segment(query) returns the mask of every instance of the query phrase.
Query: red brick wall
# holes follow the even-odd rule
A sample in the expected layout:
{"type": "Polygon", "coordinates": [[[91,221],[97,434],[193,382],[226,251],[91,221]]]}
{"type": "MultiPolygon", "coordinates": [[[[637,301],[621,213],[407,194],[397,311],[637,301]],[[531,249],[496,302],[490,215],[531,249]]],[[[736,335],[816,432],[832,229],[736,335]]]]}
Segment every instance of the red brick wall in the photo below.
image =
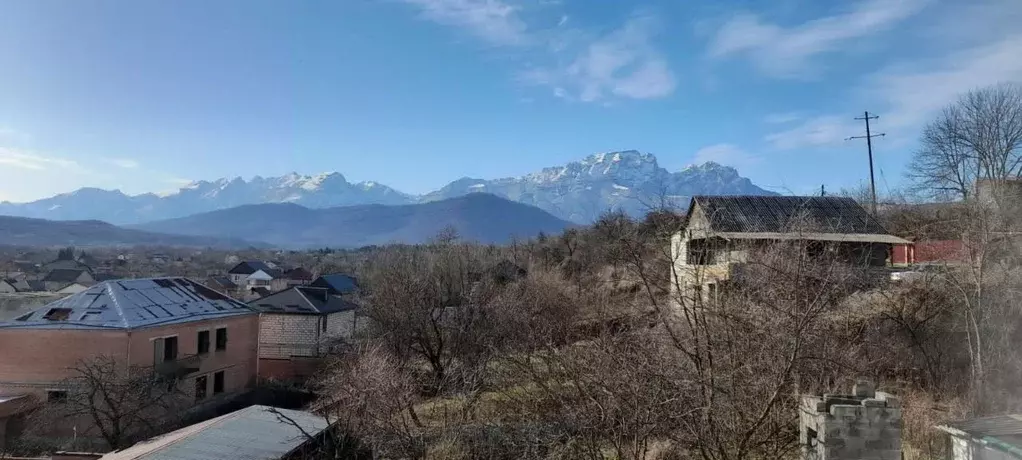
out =
{"type": "Polygon", "coordinates": [[[71,376],[71,370],[80,360],[103,355],[113,356],[135,365],[148,366],[153,364],[153,338],[178,335],[179,357],[194,355],[197,350],[198,330],[210,330],[210,353],[201,358],[199,375],[222,370],[226,371],[225,388],[227,393],[253,384],[257,375],[258,315],[253,314],[216,320],[200,321],[128,331],[121,330],[27,329],[5,328],[0,331],[0,394],[45,393],[45,387],[71,376]],[[215,330],[220,326],[228,329],[228,342],[226,351],[215,351],[215,330]],[[36,384],[26,386],[21,383],[36,384]]]}
{"type": "MultiPolygon", "coordinates": [[[[200,371],[185,379],[184,385],[190,385],[194,378],[201,375],[209,374],[209,384],[212,385],[212,373],[222,370],[226,373],[225,390],[229,392],[247,387],[254,383],[257,373],[258,334],[259,324],[258,315],[254,314],[222,319],[188,323],[131,331],[131,363],[135,365],[148,366],[153,365],[153,339],[176,335],[178,339],[178,357],[194,356],[198,350],[198,331],[207,329],[210,333],[210,352],[199,359],[200,371]],[[226,326],[228,335],[227,349],[223,351],[216,351],[215,329],[226,326]]],[[[208,394],[213,394],[211,386],[208,394]]]]}
{"type": "MultiPolygon", "coordinates": [[[[84,357],[104,355],[126,357],[128,349],[128,335],[126,331],[66,330],[13,329],[0,329],[0,372],[0,394],[15,394],[26,393],[29,388],[18,384],[24,383],[37,384],[42,387],[46,384],[59,382],[71,375],[71,369],[84,357]]],[[[46,388],[36,388],[33,393],[44,394],[46,388]]]]}

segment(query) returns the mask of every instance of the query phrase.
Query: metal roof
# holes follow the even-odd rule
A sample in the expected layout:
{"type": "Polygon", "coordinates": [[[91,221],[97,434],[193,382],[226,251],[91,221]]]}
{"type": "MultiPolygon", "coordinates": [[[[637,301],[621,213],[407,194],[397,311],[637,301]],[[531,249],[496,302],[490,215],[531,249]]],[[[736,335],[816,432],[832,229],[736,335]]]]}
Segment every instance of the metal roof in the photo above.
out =
{"type": "Polygon", "coordinates": [[[356,305],[331,293],[330,289],[304,286],[296,286],[250,302],[248,306],[265,313],[316,314],[326,314],[355,309],[356,305]]]}
{"type": "Polygon", "coordinates": [[[222,416],[138,443],[126,449],[104,455],[101,460],[215,460],[229,458],[259,460],[280,459],[309,441],[309,435],[316,436],[330,426],[327,420],[312,413],[255,405],[222,416]]]}
{"type": "Polygon", "coordinates": [[[967,437],[996,449],[1011,453],[1014,458],[1022,458],[1022,415],[1012,414],[977,418],[968,420],[952,422],[937,427],[953,435],[961,437],[967,437]]]}
{"type": "Polygon", "coordinates": [[[58,268],[50,271],[42,280],[46,282],[71,282],[76,280],[87,270],[81,269],[74,269],[58,268]]]}
{"type": "Polygon", "coordinates": [[[345,294],[355,292],[358,287],[357,281],[353,276],[337,273],[335,274],[326,274],[321,276],[312,282],[309,286],[327,288],[331,290],[336,294],[345,294]]]}
{"type": "Polygon", "coordinates": [[[26,328],[129,329],[141,328],[230,316],[256,313],[252,309],[240,302],[186,278],[148,278],[106,281],[95,285],[85,290],[41,307],[12,321],[0,322],[0,328],[26,328]]]}
{"type": "Polygon", "coordinates": [[[227,272],[230,274],[240,274],[249,275],[261,270],[274,277],[279,276],[279,271],[271,268],[269,265],[262,261],[254,261],[243,261],[239,263],[227,272]]]}
{"type": "Polygon", "coordinates": [[[690,214],[697,204],[704,214],[713,232],[788,232],[792,225],[803,223],[808,231],[823,233],[889,234],[880,223],[853,199],[844,197],[816,196],[694,196],[690,208],[690,214]]]}

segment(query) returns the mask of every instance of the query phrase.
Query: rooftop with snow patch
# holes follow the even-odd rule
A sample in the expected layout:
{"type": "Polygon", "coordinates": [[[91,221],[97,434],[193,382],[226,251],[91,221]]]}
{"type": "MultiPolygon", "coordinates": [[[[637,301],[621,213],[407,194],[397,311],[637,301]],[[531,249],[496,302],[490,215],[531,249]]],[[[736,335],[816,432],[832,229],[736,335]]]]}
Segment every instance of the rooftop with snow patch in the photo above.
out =
{"type": "Polygon", "coordinates": [[[53,302],[11,321],[0,322],[0,328],[65,329],[132,329],[152,327],[256,313],[253,309],[242,303],[186,278],[150,278],[108,281],[97,284],[84,291],[53,302]]]}

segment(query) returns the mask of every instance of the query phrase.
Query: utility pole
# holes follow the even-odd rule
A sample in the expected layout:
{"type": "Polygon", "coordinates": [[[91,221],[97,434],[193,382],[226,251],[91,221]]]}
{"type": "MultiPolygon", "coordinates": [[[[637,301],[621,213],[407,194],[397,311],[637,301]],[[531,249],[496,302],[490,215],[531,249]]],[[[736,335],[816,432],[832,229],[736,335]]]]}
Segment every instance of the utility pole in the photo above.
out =
{"type": "Polygon", "coordinates": [[[871,134],[869,121],[872,119],[877,119],[880,117],[873,115],[872,117],[867,110],[864,114],[864,117],[856,117],[855,120],[865,120],[866,134],[865,136],[856,136],[850,137],[845,140],[860,139],[866,139],[867,143],[868,154],[870,175],[870,182],[872,202],[871,205],[873,215],[875,216],[877,212],[877,203],[875,183],[872,150],[871,139],[874,137],[883,137],[887,133],[871,134]]]}

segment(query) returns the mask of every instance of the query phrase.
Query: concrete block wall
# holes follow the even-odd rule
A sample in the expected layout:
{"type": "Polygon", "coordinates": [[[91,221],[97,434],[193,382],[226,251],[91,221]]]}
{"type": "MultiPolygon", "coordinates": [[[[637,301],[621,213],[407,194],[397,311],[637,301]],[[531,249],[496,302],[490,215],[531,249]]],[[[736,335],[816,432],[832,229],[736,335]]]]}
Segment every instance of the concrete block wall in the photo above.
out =
{"type": "Polygon", "coordinates": [[[286,359],[294,355],[310,355],[316,351],[319,343],[321,325],[320,324],[321,316],[315,315],[281,314],[262,313],[260,320],[260,358],[281,359],[286,359]]]}
{"type": "Polygon", "coordinates": [[[348,310],[327,315],[326,321],[327,321],[325,336],[324,338],[348,338],[352,336],[355,328],[355,310],[348,310]]]}
{"type": "Polygon", "coordinates": [[[902,411],[899,399],[887,393],[874,391],[869,383],[858,383],[851,395],[804,396],[800,406],[800,441],[804,460],[901,460],[902,411]]]}

